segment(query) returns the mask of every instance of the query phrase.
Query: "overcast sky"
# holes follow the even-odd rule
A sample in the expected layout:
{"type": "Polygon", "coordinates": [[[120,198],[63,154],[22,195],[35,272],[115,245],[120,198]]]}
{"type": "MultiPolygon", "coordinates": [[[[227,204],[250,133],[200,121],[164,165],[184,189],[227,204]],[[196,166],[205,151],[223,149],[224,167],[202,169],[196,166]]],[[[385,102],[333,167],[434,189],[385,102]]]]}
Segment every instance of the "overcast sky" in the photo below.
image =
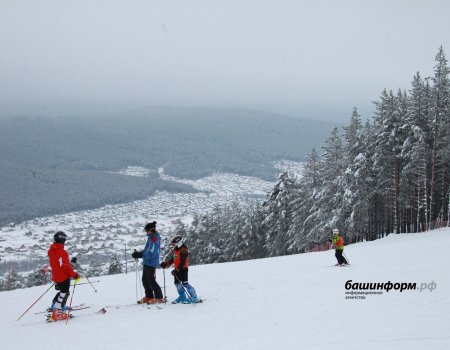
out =
{"type": "Polygon", "coordinates": [[[413,75],[418,71],[425,77],[433,74],[434,58],[441,44],[450,59],[450,0],[405,1],[383,0],[290,1],[286,0],[137,0],[129,1],[0,0],[0,114],[51,111],[70,114],[75,111],[103,110],[108,111],[154,105],[184,105],[251,108],[299,116],[348,121],[354,105],[366,118],[373,112],[372,102],[378,98],[382,89],[409,89],[413,75]]]}

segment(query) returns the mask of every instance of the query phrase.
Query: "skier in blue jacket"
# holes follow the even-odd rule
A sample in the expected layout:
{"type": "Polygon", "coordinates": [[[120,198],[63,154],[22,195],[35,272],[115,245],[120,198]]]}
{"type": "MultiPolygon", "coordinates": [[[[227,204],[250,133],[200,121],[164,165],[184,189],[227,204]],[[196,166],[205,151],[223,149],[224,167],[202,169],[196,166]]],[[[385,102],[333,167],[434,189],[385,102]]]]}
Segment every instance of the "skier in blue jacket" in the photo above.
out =
{"type": "Polygon", "coordinates": [[[146,303],[150,304],[159,303],[164,303],[165,301],[160,287],[156,280],[156,268],[159,267],[160,253],[160,243],[161,239],[159,234],[156,229],[156,221],[147,224],[144,229],[147,234],[147,241],[143,251],[134,251],[132,255],[133,259],[143,258],[143,265],[144,263],[142,281],[145,291],[145,297],[138,301],[139,304],[146,303]]]}

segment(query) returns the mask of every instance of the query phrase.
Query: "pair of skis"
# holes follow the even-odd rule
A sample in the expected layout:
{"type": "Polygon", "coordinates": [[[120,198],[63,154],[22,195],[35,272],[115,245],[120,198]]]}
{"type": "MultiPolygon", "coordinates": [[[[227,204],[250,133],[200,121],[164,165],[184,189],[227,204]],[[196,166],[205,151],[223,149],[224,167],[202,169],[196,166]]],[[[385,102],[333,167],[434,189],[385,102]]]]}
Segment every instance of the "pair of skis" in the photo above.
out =
{"type": "MultiPolygon", "coordinates": [[[[73,306],[69,311],[68,309],[69,315],[68,313],[68,318],[71,319],[76,317],[72,312],[91,308],[93,306],[91,305],[80,304],[80,305],[73,306]]],[[[52,318],[52,314],[53,310],[49,307],[46,311],[35,313],[38,314],[47,313],[47,315],[46,322],[49,323],[59,321],[52,318]]],[[[106,308],[101,308],[100,310],[96,311],[96,314],[102,314],[106,313],[106,308]]]]}
{"type": "MultiPolygon", "coordinates": [[[[77,317],[71,313],[78,311],[91,308],[93,305],[80,304],[74,306],[70,309],[68,317],[71,319],[77,317]]],[[[121,305],[113,306],[115,305],[105,306],[94,313],[99,314],[105,314],[108,308],[114,308],[119,309],[123,307],[128,307],[138,305],[143,305],[145,304],[129,304],[125,305],[121,305]]],[[[45,311],[34,313],[39,314],[47,313],[46,323],[56,322],[58,320],[53,320],[52,315],[53,309],[49,308],[45,311]]],[[[152,304],[148,303],[144,305],[149,309],[153,309],[152,305],[158,309],[163,309],[162,304],[152,304]]],[[[202,303],[206,300],[201,298],[198,302],[194,303],[188,303],[184,305],[202,303]]],[[[177,304],[179,303],[172,302],[168,304],[177,304]]]]}
{"type": "MultiPolygon", "coordinates": [[[[69,311],[71,312],[73,311],[77,311],[85,309],[92,307],[92,305],[87,305],[83,303],[78,305],[72,306],[69,311]]],[[[50,313],[53,311],[52,308],[49,307],[44,311],[37,312],[34,314],[38,315],[39,314],[50,313]]]]}

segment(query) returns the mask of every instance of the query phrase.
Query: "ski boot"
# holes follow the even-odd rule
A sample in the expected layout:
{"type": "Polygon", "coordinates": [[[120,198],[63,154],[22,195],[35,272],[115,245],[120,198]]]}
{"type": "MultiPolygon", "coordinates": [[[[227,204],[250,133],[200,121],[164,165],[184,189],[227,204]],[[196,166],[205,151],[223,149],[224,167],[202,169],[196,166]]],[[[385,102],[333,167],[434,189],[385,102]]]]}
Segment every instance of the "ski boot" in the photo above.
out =
{"type": "Polygon", "coordinates": [[[188,284],[187,283],[186,288],[189,294],[189,296],[186,300],[182,302],[183,304],[198,303],[199,301],[199,299],[194,288],[190,285],[188,284]]]}
{"type": "Polygon", "coordinates": [[[178,296],[179,297],[170,303],[175,304],[185,303],[185,302],[187,299],[185,294],[181,294],[178,296]]]}
{"type": "Polygon", "coordinates": [[[136,302],[138,303],[136,304],[144,304],[151,303],[149,302],[155,298],[144,297],[136,302]]]}
{"type": "Polygon", "coordinates": [[[165,303],[166,301],[166,299],[164,298],[159,299],[157,298],[152,298],[146,303],[148,304],[152,304],[165,303]]]}
{"type": "Polygon", "coordinates": [[[54,322],[60,320],[67,320],[69,315],[62,310],[60,309],[54,309],[52,313],[47,320],[47,322],[54,322]]]}
{"type": "MultiPolygon", "coordinates": [[[[57,303],[53,302],[51,306],[52,307],[47,308],[47,311],[51,313],[52,312],[55,310],[55,304],[57,303]]],[[[66,312],[71,311],[72,311],[72,308],[66,305],[61,309],[66,312]]]]}

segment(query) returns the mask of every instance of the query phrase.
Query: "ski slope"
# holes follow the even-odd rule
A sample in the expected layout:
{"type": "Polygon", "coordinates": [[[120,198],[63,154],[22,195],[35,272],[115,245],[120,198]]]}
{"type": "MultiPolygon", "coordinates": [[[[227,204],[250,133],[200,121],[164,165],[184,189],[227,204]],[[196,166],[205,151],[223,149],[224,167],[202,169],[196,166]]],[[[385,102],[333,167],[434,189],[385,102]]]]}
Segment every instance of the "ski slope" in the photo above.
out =
{"type": "MultiPolygon", "coordinates": [[[[68,322],[44,323],[44,315],[34,313],[45,309],[55,293],[53,289],[41,299],[31,311],[18,322],[17,317],[49,287],[43,286],[0,293],[0,335],[2,349],[162,349],[178,347],[185,349],[276,349],[280,350],[289,349],[377,349],[450,349],[450,278],[449,265],[450,229],[442,229],[420,234],[393,235],[381,240],[348,246],[345,251],[352,264],[350,267],[334,267],[334,252],[330,251],[241,262],[195,266],[190,268],[190,282],[207,301],[201,305],[166,305],[161,308],[132,305],[136,298],[136,273],[100,277],[96,294],[88,284],[76,287],[73,304],[93,304],[92,308],[76,312],[77,317],[68,322]],[[388,283],[417,283],[417,289],[424,283],[435,282],[435,290],[391,290],[380,295],[368,295],[364,300],[346,299],[345,283],[349,280],[355,282],[388,283]],[[99,315],[94,312],[107,305],[107,314],[99,315]]],[[[166,271],[167,296],[171,300],[177,296],[170,274],[166,271]]],[[[157,280],[163,285],[162,269],[157,271],[157,280]]]]}

